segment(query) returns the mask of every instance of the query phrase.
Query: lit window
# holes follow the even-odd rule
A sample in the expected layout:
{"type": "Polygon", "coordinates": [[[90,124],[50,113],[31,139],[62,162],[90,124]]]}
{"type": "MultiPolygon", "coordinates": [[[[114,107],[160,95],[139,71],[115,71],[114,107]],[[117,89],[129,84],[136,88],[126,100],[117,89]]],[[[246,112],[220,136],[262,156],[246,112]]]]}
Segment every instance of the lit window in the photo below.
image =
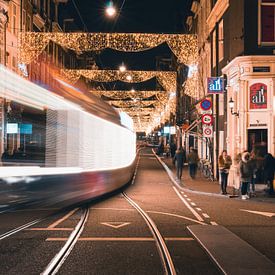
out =
{"type": "Polygon", "coordinates": [[[269,43],[274,43],[275,41],[275,0],[259,0],[260,4],[259,13],[259,19],[260,17],[259,24],[259,44],[264,43],[268,44],[269,43]]]}

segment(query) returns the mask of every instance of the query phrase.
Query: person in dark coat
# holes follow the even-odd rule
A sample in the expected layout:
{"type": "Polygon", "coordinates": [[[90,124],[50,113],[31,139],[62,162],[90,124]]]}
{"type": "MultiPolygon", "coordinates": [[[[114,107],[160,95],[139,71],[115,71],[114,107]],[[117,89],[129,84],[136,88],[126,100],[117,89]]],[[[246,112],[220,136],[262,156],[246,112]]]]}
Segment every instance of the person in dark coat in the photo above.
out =
{"type": "Polygon", "coordinates": [[[275,166],[275,160],[273,156],[269,153],[267,153],[264,158],[264,162],[263,166],[264,170],[264,177],[265,183],[266,183],[268,187],[268,191],[269,195],[273,195],[274,193],[273,182],[274,178],[275,166]]]}
{"type": "Polygon", "coordinates": [[[199,160],[199,159],[198,155],[197,150],[196,150],[192,147],[190,147],[190,152],[188,156],[189,173],[191,178],[194,179],[195,179],[197,168],[199,160]]]}
{"type": "Polygon", "coordinates": [[[248,199],[249,197],[247,193],[248,191],[248,185],[250,184],[252,176],[253,176],[253,165],[250,158],[250,153],[248,152],[244,152],[242,155],[240,165],[240,171],[241,189],[242,199],[248,199]]]}
{"type": "Polygon", "coordinates": [[[175,155],[176,150],[177,148],[175,147],[177,147],[175,143],[173,142],[171,142],[170,146],[170,150],[171,158],[173,159],[175,155]]]}
{"type": "Polygon", "coordinates": [[[184,157],[184,151],[182,147],[180,147],[176,152],[174,158],[174,162],[176,163],[177,173],[177,179],[181,180],[183,167],[184,165],[185,160],[184,157]]]}

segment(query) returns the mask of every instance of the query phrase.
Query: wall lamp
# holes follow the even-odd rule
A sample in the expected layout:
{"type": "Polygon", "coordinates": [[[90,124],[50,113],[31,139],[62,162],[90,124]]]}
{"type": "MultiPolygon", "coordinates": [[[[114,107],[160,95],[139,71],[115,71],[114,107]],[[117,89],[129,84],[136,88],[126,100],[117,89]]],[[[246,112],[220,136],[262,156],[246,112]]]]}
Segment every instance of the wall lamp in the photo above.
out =
{"type": "Polygon", "coordinates": [[[235,112],[233,112],[234,105],[234,101],[233,101],[232,97],[231,97],[228,103],[229,103],[229,107],[231,111],[231,114],[236,116],[239,117],[239,111],[235,112]]]}

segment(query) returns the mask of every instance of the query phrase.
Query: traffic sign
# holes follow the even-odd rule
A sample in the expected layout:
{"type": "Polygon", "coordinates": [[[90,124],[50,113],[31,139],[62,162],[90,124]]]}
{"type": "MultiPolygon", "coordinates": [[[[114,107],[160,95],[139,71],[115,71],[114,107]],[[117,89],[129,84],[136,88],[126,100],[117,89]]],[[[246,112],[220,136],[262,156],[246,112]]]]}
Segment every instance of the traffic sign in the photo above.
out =
{"type": "Polygon", "coordinates": [[[213,116],[210,114],[206,114],[202,115],[202,124],[211,125],[212,125],[213,121],[213,116]]]}
{"type": "Polygon", "coordinates": [[[200,106],[202,110],[207,110],[211,109],[212,105],[212,104],[211,100],[207,99],[205,99],[201,101],[200,106]]]}
{"type": "Polygon", "coordinates": [[[203,128],[203,137],[205,137],[209,138],[213,137],[213,126],[211,126],[205,125],[203,128]]]}

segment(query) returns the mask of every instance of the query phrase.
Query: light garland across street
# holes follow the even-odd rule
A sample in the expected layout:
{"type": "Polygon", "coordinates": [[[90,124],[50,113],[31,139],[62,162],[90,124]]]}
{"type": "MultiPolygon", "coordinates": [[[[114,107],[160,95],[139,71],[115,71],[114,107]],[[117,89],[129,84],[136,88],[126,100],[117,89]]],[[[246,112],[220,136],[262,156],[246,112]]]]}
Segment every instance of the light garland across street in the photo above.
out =
{"type": "Polygon", "coordinates": [[[95,51],[102,50],[106,48],[110,48],[116,50],[126,52],[138,52],[148,50],[156,47],[164,43],[166,43],[175,55],[180,63],[188,65],[196,63],[198,57],[197,40],[197,36],[192,34],[156,34],[134,33],[71,33],[53,32],[49,33],[45,32],[21,32],[19,35],[19,57],[20,63],[29,64],[41,54],[49,43],[51,41],[65,48],[81,53],[89,51],[95,51]]]}

